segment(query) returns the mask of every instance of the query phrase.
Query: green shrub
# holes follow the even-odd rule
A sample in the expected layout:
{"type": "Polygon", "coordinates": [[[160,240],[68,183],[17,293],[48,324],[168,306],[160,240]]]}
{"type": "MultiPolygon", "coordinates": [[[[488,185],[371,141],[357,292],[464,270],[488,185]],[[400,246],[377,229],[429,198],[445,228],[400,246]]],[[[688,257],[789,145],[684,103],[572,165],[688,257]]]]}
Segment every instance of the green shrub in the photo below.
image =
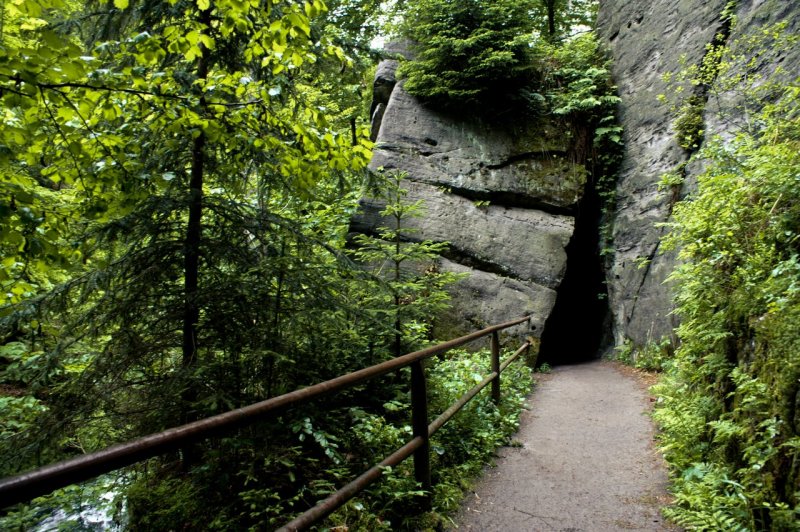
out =
{"type": "Polygon", "coordinates": [[[188,478],[177,478],[173,477],[159,481],[151,479],[144,479],[132,485],[127,492],[127,503],[130,510],[129,514],[133,519],[128,525],[135,530],[177,530],[189,528],[196,529],[203,529],[203,520],[205,516],[201,509],[204,503],[197,487],[188,478]]]}
{"type": "Polygon", "coordinates": [[[704,117],[705,103],[704,98],[698,95],[692,95],[686,99],[680,107],[679,114],[673,123],[673,126],[679,145],[687,151],[693,151],[698,148],[703,139],[704,133],[704,117]]]}
{"type": "Polygon", "coordinates": [[[641,346],[635,346],[633,342],[629,339],[619,346],[615,347],[615,353],[613,359],[630,366],[647,371],[656,372],[662,371],[665,365],[671,360],[673,352],[673,346],[671,340],[667,338],[663,338],[660,342],[651,341],[641,346]]]}
{"type": "Polygon", "coordinates": [[[672,472],[676,503],[665,514],[687,528],[738,530],[796,530],[800,511],[800,437],[797,410],[800,376],[800,133],[800,91],[796,83],[785,88],[781,103],[768,105],[752,122],[760,127],[744,131],[725,143],[720,138],[705,143],[700,154],[707,162],[692,199],[677,203],[666,246],[680,249],[681,264],[671,277],[678,285],[676,300],[681,323],[677,331],[681,344],[661,383],[655,387],[658,399],[655,417],[662,429],[661,443],[672,472]]]}
{"type": "MultiPolygon", "coordinates": [[[[460,507],[464,492],[492,459],[497,448],[510,443],[510,436],[518,430],[519,415],[532,385],[530,368],[520,361],[511,365],[502,375],[502,399],[499,407],[492,402],[488,387],[472,400],[431,439],[431,462],[433,489],[430,495],[430,511],[416,514],[408,509],[418,507],[422,493],[413,478],[413,463],[410,459],[384,473],[383,478],[366,490],[364,494],[333,514],[326,522],[331,526],[346,526],[354,530],[420,530],[439,529],[448,524],[449,515],[460,507]]],[[[429,417],[431,421],[490,373],[490,356],[486,350],[476,353],[452,352],[444,359],[433,359],[426,367],[429,389],[429,417]]],[[[378,461],[410,439],[411,429],[408,421],[393,426],[385,420],[394,412],[408,412],[410,407],[404,397],[384,405],[389,411],[386,416],[358,412],[358,422],[351,427],[353,444],[374,451],[373,460],[378,461]]]]}

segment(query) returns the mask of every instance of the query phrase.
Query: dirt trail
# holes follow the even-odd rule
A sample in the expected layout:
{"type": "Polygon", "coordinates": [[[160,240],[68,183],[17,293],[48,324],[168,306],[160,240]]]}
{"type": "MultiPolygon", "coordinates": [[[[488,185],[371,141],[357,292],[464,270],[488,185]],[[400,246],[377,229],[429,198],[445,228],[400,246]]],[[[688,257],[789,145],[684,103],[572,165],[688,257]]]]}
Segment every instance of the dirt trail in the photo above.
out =
{"type": "Polygon", "coordinates": [[[456,518],[457,530],[518,532],[533,531],[591,532],[621,530],[672,530],[660,515],[659,508],[667,499],[665,466],[653,446],[654,425],[648,416],[649,398],[642,383],[614,363],[600,361],[582,365],[558,367],[549,375],[543,377],[529,400],[530,409],[523,413],[521,427],[514,440],[522,446],[502,448],[496,467],[489,469],[456,518]]]}

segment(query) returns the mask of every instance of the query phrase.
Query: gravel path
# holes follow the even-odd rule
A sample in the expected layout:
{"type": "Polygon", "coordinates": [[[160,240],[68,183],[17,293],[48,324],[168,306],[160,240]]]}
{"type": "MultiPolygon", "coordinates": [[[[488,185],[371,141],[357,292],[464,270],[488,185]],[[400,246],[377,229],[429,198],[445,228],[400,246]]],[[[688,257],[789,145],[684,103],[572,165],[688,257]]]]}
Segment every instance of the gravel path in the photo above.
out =
{"type": "Polygon", "coordinates": [[[456,520],[457,530],[518,532],[531,531],[594,532],[620,530],[672,530],[660,515],[659,507],[667,502],[665,465],[653,447],[653,425],[647,414],[650,401],[645,387],[630,371],[613,363],[599,361],[581,365],[557,367],[551,374],[542,377],[529,400],[530,409],[523,412],[520,430],[514,438],[521,446],[502,448],[495,468],[488,468],[474,494],[470,494],[456,520]]]}

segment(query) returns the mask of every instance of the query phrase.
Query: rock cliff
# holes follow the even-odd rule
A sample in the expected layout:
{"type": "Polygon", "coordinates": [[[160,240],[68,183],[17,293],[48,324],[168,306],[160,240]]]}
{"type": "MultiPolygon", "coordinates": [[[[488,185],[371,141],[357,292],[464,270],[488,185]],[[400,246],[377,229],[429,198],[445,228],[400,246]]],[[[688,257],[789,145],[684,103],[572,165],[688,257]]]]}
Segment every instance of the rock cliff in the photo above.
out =
{"type": "MultiPolygon", "coordinates": [[[[513,318],[528,313],[533,315],[534,334],[540,335],[556,300],[557,290],[564,276],[567,261],[566,250],[574,229],[573,209],[580,199],[585,183],[585,170],[569,161],[563,137],[558,130],[544,122],[491,124],[472,118],[439,113],[421,104],[395,80],[396,60],[382,62],[377,71],[372,109],[373,133],[376,143],[371,167],[407,174],[402,186],[408,191],[408,201],[423,200],[425,215],[407,222],[417,239],[450,242],[450,250],[438,266],[444,270],[471,274],[451,289],[455,313],[437,323],[441,333],[447,335],[513,318]]],[[[362,213],[353,220],[353,230],[370,233],[383,223],[379,214],[383,206],[379,200],[364,198],[362,202],[362,213]]]]}
{"type": "MultiPolygon", "coordinates": [[[[689,164],[685,172],[685,183],[683,191],[658,190],[662,174],[674,170],[689,158],[689,154],[677,144],[669,103],[659,102],[658,95],[669,91],[662,75],[677,72],[702,60],[708,44],[715,42],[734,43],[744,36],[753,35],[769,24],[778,21],[788,21],[788,31],[798,31],[799,6],[794,2],[744,0],[737,2],[735,22],[732,28],[722,15],[728,0],[601,0],[598,23],[600,34],[608,44],[613,58],[613,74],[619,87],[621,119],[624,129],[625,154],[617,185],[617,208],[614,214],[613,259],[607,266],[607,281],[615,340],[620,343],[628,339],[639,345],[671,336],[677,319],[672,315],[671,292],[666,280],[676,263],[674,253],[661,253],[659,241],[665,229],[658,224],[669,220],[673,202],[691,189],[694,177],[702,166],[699,162],[689,164]]],[[[730,105],[736,91],[718,95],[711,102],[705,101],[704,130],[706,137],[730,132],[731,124],[717,120],[713,107],[720,101],[730,105]]],[[[800,51],[794,50],[777,50],[765,57],[758,70],[767,71],[780,64],[795,77],[800,73],[800,51]]]]}
{"type": "MultiPolygon", "coordinates": [[[[710,43],[732,45],[778,21],[787,22],[786,32],[800,32],[800,3],[772,0],[690,0],[600,0],[598,34],[608,44],[621,100],[620,117],[624,130],[625,154],[617,179],[611,253],[605,250],[604,274],[600,267],[575,263],[597,261],[597,253],[576,252],[576,246],[596,246],[599,222],[584,201],[585,169],[570,160],[564,134],[545,120],[495,124],[430,110],[406,92],[395,77],[398,61],[384,61],[377,70],[372,110],[373,138],[377,141],[371,168],[405,172],[410,200],[424,200],[428,214],[411,222],[419,238],[451,242],[450,252],[441,261],[441,269],[471,273],[453,289],[454,309],[443,335],[462,331],[458,324],[477,327],[531,312],[539,337],[552,313],[549,342],[563,351],[566,344],[583,357],[595,356],[596,341],[570,343],[568,337],[579,337],[603,320],[604,309],[585,310],[597,303],[575,297],[575,292],[593,292],[603,275],[608,293],[608,344],[629,341],[639,345],[674,337],[675,318],[668,277],[676,264],[676,255],[662,251],[660,242],[675,202],[689,194],[702,164],[677,143],[672,106],[657,97],[670,91],[663,74],[675,73],[702,61],[710,43]],[[682,188],[664,189],[658,186],[663,174],[678,169],[685,175],[682,188]],[[723,17],[723,12],[733,6],[735,17],[723,17]],[[572,259],[566,280],[568,254],[572,259]]],[[[701,94],[705,137],[730,134],[734,125],[718,118],[718,106],[736,106],[737,89],[725,93],[701,94]]],[[[780,65],[790,80],[800,75],[800,49],[776,49],[760,58],[754,72],[768,73],[780,65]]],[[[380,202],[365,197],[362,214],[354,220],[354,229],[368,233],[380,225],[380,202]]]]}

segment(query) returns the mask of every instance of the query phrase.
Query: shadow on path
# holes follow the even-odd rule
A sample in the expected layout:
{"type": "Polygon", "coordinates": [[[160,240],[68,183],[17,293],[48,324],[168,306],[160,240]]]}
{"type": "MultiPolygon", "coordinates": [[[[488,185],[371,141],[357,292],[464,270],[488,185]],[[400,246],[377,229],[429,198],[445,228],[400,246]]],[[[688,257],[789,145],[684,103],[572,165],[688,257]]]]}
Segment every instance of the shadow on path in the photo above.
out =
{"type": "Polygon", "coordinates": [[[467,496],[464,506],[456,518],[457,530],[478,531],[539,531],[588,532],[623,530],[673,530],[660,515],[659,508],[668,502],[666,469],[653,444],[654,428],[648,414],[650,400],[643,385],[612,362],[597,361],[579,365],[557,367],[551,374],[541,377],[534,392],[529,399],[530,409],[523,412],[520,430],[514,438],[521,446],[502,448],[495,468],[487,469],[475,492],[467,496]]]}

